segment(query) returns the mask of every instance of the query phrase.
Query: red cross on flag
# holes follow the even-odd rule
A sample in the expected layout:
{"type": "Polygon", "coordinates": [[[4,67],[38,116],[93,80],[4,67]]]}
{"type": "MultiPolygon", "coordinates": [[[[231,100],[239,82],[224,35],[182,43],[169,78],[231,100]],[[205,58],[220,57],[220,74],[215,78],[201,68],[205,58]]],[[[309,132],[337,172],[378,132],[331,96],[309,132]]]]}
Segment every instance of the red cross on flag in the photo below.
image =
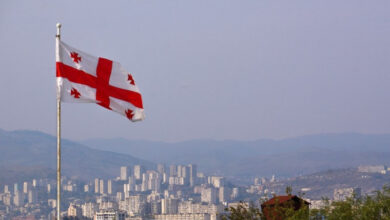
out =
{"type": "Polygon", "coordinates": [[[144,111],[140,92],[131,74],[122,68],[120,64],[114,61],[99,57],[95,57],[67,45],[60,41],[57,49],[56,66],[57,86],[61,101],[68,102],[96,103],[106,108],[122,114],[132,121],[144,120],[144,111]]]}

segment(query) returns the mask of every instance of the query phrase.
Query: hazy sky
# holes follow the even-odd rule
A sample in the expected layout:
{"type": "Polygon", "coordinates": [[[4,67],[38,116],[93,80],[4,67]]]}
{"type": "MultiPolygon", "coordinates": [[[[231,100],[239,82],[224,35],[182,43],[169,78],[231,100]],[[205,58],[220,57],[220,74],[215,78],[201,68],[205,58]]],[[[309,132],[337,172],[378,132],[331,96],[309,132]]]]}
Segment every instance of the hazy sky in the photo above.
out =
{"type": "Polygon", "coordinates": [[[83,1],[10,1],[0,1],[0,63],[1,69],[0,92],[0,128],[8,130],[21,129],[34,129],[55,134],[56,125],[55,74],[55,36],[57,22],[62,22],[62,41],[91,54],[116,60],[132,73],[143,95],[146,118],[144,122],[132,123],[122,116],[94,104],[63,103],[63,137],[75,140],[96,137],[122,137],[133,139],[175,141],[202,138],[250,140],[262,138],[281,138],[315,133],[338,132],[390,133],[390,1],[341,0],[313,1],[275,1],[181,0],[83,1]]]}

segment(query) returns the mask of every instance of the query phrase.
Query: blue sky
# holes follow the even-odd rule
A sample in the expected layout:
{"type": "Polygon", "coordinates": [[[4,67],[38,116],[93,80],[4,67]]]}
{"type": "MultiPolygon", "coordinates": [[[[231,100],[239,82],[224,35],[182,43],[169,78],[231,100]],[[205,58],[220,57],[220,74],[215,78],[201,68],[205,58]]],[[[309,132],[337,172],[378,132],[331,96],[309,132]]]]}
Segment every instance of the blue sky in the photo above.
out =
{"type": "Polygon", "coordinates": [[[88,53],[116,60],[132,73],[143,95],[146,118],[144,122],[132,123],[121,116],[93,104],[63,104],[63,137],[76,140],[97,137],[121,137],[132,139],[175,141],[203,138],[249,140],[264,138],[281,138],[316,133],[341,132],[390,133],[390,1],[337,0],[323,1],[232,1],[228,0],[204,1],[134,1],[48,1],[0,1],[0,64],[2,68],[0,84],[0,127],[7,130],[22,129],[33,129],[55,134],[56,124],[54,36],[57,22],[63,23],[62,39],[67,43],[88,53]]]}

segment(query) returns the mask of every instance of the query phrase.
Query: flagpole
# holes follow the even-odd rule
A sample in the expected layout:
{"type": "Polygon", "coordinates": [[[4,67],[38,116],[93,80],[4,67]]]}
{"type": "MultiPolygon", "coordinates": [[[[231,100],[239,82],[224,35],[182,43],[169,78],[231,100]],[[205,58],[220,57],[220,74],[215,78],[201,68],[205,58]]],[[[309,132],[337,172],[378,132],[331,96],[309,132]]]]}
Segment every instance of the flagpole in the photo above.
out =
{"type": "MultiPolygon", "coordinates": [[[[60,206],[61,202],[61,108],[60,89],[57,83],[57,201],[56,199],[57,205],[57,220],[61,220],[61,210],[60,206]]],[[[56,43],[56,61],[59,61],[59,52],[60,34],[61,24],[57,22],[56,28],[57,26],[56,43]]]]}

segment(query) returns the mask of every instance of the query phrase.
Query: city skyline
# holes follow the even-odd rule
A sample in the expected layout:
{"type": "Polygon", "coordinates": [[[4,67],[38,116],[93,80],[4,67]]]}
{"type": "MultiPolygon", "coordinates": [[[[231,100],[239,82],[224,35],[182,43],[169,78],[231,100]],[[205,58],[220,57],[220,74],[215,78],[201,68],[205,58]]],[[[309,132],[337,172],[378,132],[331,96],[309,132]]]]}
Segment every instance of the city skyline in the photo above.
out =
{"type": "MultiPolygon", "coordinates": [[[[61,212],[62,218],[95,219],[104,216],[119,219],[139,220],[166,219],[186,219],[219,220],[221,216],[227,214],[225,208],[234,207],[243,202],[248,205],[250,200],[255,205],[262,201],[273,198],[275,194],[280,195],[284,193],[284,188],[293,186],[295,194],[303,193],[300,197],[309,203],[311,210],[319,209],[325,205],[323,198],[327,198],[331,201],[345,201],[352,196],[359,198],[372,193],[390,179],[390,168],[385,165],[363,165],[353,168],[335,170],[331,172],[325,171],[305,176],[282,179],[274,175],[270,178],[258,176],[251,179],[251,183],[243,185],[232,184],[231,180],[224,176],[209,175],[197,170],[197,164],[158,164],[153,168],[147,169],[141,165],[123,166],[116,168],[116,178],[103,178],[97,177],[88,181],[64,176],[62,180],[62,190],[64,194],[63,205],[61,212]],[[322,182],[327,182],[327,187],[317,187],[322,182]]],[[[23,216],[30,219],[54,219],[56,205],[55,192],[56,187],[54,179],[33,177],[15,182],[11,184],[0,184],[0,218],[6,219],[23,216]]]]}

